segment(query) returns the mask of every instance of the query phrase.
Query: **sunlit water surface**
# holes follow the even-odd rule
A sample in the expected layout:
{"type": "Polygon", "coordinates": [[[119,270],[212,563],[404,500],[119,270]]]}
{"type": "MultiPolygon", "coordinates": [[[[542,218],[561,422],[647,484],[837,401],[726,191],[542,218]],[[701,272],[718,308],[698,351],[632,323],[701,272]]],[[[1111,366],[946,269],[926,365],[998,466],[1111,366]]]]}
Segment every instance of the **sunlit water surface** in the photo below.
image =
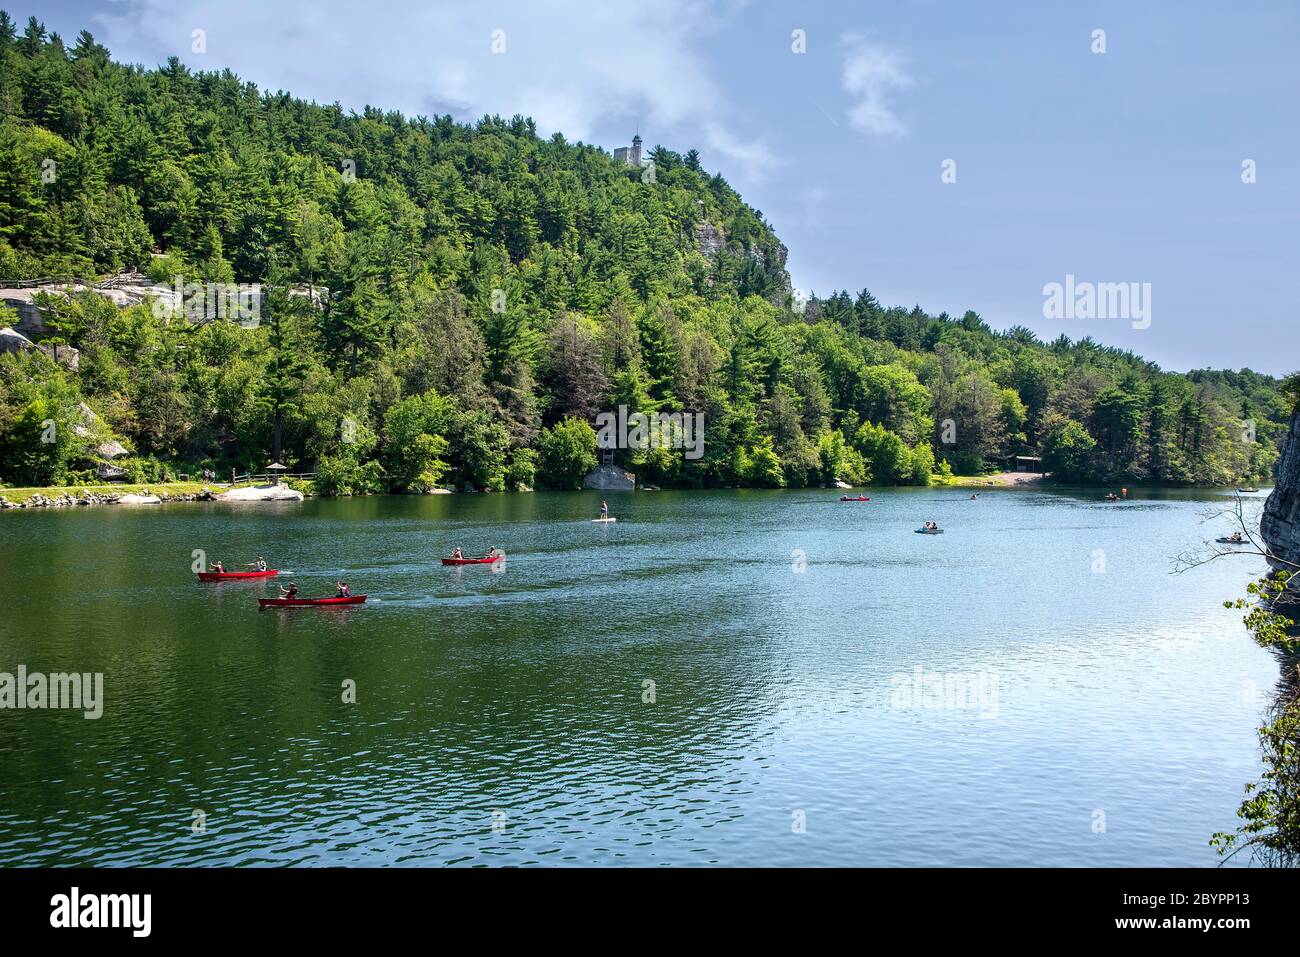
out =
{"type": "Polygon", "coordinates": [[[1106,506],[1096,492],[916,490],[873,490],[870,504],[838,504],[834,491],[641,493],[608,496],[618,524],[595,525],[596,493],[379,498],[236,506],[193,504],[30,511],[0,515],[0,670],[104,672],[106,707],[99,721],[66,711],[0,711],[0,863],[12,865],[284,864],[985,865],[1213,865],[1212,833],[1234,828],[1243,785],[1261,771],[1256,729],[1276,688],[1278,665],[1222,606],[1261,567],[1248,557],[1171,575],[1177,554],[1228,527],[1201,518],[1223,493],[1137,493],[1132,501],[1106,506]],[[255,598],[276,592],[276,583],[197,584],[189,569],[195,548],[231,564],[264,555],[312,594],[326,593],[340,574],[370,601],[353,609],[259,611],[255,598]],[[460,544],[469,554],[497,544],[509,554],[504,570],[442,568],[436,559],[460,544]],[[912,533],[927,518],[947,528],[941,537],[912,533]],[[977,694],[934,694],[943,678],[977,694]],[[343,702],[345,680],[355,682],[356,703],[343,702]]]}

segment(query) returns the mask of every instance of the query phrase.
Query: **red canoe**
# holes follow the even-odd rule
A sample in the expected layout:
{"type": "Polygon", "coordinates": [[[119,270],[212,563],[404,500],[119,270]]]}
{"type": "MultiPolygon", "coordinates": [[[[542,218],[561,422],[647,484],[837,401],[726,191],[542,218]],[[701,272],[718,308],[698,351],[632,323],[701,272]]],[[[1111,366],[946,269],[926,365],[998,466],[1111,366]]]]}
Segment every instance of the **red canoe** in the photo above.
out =
{"type": "Polygon", "coordinates": [[[861,496],[855,497],[841,496],[839,500],[841,502],[866,502],[870,501],[870,497],[861,496]]]}
{"type": "Polygon", "coordinates": [[[268,569],[263,571],[235,572],[197,572],[199,582],[212,582],[226,580],[266,578],[277,576],[280,572],[275,569],[268,569]]]}
{"type": "Polygon", "coordinates": [[[360,604],[366,601],[366,594],[346,597],[300,598],[290,599],[286,598],[258,599],[260,607],[305,607],[343,605],[360,604]]]}
{"type": "Polygon", "coordinates": [[[478,564],[491,564],[502,560],[504,556],[499,555],[491,558],[462,558],[458,559],[445,557],[441,559],[443,565],[454,566],[478,564]]]}

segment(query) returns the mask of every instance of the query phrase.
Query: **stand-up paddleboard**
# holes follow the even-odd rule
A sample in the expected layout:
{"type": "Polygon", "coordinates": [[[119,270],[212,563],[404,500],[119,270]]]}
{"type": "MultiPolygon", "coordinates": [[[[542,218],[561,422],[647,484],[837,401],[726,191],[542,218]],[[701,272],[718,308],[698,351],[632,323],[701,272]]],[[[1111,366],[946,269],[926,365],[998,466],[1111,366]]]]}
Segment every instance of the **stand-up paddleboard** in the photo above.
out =
{"type": "Polygon", "coordinates": [[[613,517],[607,517],[590,520],[594,523],[610,523],[617,522],[617,518],[613,517]]]}

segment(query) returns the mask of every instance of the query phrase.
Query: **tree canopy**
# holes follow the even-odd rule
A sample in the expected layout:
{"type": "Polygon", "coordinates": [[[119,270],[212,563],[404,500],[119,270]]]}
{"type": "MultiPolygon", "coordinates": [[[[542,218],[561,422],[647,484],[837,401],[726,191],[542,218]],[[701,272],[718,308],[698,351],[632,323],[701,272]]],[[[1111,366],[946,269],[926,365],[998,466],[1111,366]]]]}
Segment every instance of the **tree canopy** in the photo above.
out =
{"type": "Polygon", "coordinates": [[[692,150],[655,146],[653,178],[591,145],[539,137],[530,118],[487,116],[472,124],[368,108],[359,113],[258,89],[229,72],[193,72],[174,58],[154,69],[119,64],[85,31],[70,48],[33,18],[21,32],[0,13],[0,281],[95,279],[134,269],[157,281],[261,284],[260,323],[190,322],[145,303],[121,309],[91,291],[44,298],[47,340],[81,350],[75,372],[33,349],[0,356],[0,482],[42,484],[83,480],[96,457],[85,437],[42,443],[46,422],[84,422],[83,403],[104,433],[130,448],[129,470],[151,476],[204,467],[261,467],[274,456],[299,469],[319,469],[321,491],[423,490],[437,483],[500,489],[543,483],[569,488],[594,451],[589,423],[604,410],[705,414],[703,456],[668,447],[619,449],[616,460],[656,484],[797,486],[830,482],[928,483],[933,471],[980,472],[1017,453],[1039,453],[1065,479],[1219,484],[1268,476],[1289,405],[1274,379],[1248,371],[1175,374],[1091,339],[1040,342],[1024,327],[995,332],[973,310],[958,318],[880,304],[866,289],[794,303],[782,245],[766,221],[692,150]]]}

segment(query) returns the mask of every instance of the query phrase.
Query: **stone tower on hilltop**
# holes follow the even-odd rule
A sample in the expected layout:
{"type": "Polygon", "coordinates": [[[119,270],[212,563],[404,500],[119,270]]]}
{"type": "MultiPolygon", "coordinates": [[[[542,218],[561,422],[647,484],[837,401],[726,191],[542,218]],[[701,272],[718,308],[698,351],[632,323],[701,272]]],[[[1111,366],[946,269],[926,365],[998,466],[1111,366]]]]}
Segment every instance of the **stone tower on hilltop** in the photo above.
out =
{"type": "Polygon", "coordinates": [[[624,162],[627,166],[642,167],[641,148],[642,140],[638,134],[633,137],[631,147],[621,147],[615,149],[613,155],[615,160],[624,162]]]}

